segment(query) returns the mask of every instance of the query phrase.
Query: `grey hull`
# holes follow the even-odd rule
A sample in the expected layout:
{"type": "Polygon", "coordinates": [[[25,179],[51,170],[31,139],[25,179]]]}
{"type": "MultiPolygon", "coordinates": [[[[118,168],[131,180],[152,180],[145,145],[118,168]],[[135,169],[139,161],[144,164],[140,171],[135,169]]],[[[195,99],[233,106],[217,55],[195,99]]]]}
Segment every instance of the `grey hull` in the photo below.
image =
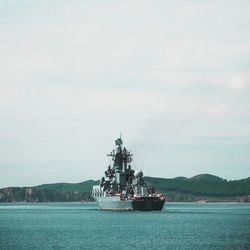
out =
{"type": "Polygon", "coordinates": [[[120,197],[96,197],[96,201],[98,205],[100,210],[115,210],[122,211],[133,210],[132,201],[130,200],[120,200],[120,197]]]}

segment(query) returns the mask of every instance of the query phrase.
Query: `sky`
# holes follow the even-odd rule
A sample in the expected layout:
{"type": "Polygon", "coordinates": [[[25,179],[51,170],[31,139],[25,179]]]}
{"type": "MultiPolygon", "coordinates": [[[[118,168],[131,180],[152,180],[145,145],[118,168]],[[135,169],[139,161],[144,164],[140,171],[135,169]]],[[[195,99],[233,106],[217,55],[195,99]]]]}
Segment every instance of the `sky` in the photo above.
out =
{"type": "Polygon", "coordinates": [[[122,133],[124,145],[134,153],[133,169],[142,169],[146,176],[169,178],[180,176],[191,177],[198,174],[209,173],[231,180],[246,178],[250,175],[250,1],[204,0],[121,1],[43,0],[1,0],[0,5],[0,187],[13,186],[30,186],[44,183],[65,182],[79,182],[91,179],[98,180],[111,162],[106,155],[114,148],[114,141],[122,133]]]}

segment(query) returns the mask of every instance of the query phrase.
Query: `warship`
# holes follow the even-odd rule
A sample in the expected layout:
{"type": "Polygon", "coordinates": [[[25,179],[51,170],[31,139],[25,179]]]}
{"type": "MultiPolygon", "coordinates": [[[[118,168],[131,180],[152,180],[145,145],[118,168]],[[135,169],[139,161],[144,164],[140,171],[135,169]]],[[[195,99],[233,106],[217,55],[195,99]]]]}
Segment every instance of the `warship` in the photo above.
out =
{"type": "Polygon", "coordinates": [[[112,157],[113,165],[109,165],[105,173],[104,177],[101,178],[99,185],[93,186],[92,191],[92,195],[98,205],[100,210],[121,210],[119,211],[134,210],[148,211],[155,210],[162,210],[165,202],[165,199],[162,194],[155,192],[155,188],[147,184],[146,184],[143,178],[143,172],[140,170],[134,171],[131,166],[132,158],[133,154],[124,147],[123,147],[123,143],[121,136],[115,141],[116,147],[112,152],[106,156],[112,157]]]}

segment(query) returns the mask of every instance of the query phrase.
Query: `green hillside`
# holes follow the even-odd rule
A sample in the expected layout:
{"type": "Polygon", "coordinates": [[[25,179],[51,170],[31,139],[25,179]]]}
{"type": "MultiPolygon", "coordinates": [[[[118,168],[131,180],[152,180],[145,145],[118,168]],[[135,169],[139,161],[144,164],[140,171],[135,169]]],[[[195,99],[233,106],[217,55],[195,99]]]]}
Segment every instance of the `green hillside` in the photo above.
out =
{"type": "Polygon", "coordinates": [[[100,182],[98,181],[89,180],[79,183],[63,183],[45,184],[41,185],[33,187],[33,188],[38,190],[42,190],[46,189],[47,190],[51,190],[61,192],[68,192],[72,191],[85,192],[89,192],[91,189],[93,185],[97,185],[100,182]]]}
{"type": "MultiPolygon", "coordinates": [[[[163,193],[169,201],[180,201],[184,202],[204,200],[213,202],[218,201],[223,201],[250,202],[250,177],[245,179],[232,181],[228,181],[216,176],[208,174],[203,174],[201,175],[197,175],[191,178],[179,177],[169,179],[153,177],[144,177],[144,180],[150,185],[154,186],[156,191],[163,193]]],[[[0,202],[26,201],[31,202],[67,201],[93,201],[91,194],[92,186],[98,184],[99,181],[88,180],[80,183],[61,183],[47,184],[31,187],[9,187],[0,189],[0,202]]]]}
{"type": "Polygon", "coordinates": [[[250,178],[245,179],[241,180],[232,181],[228,181],[216,176],[205,174],[203,175],[195,176],[191,178],[179,178],[169,179],[146,177],[144,178],[146,182],[155,186],[158,191],[165,194],[167,196],[173,201],[194,201],[202,199],[212,201],[233,201],[245,199],[245,196],[250,196],[250,178]]]}

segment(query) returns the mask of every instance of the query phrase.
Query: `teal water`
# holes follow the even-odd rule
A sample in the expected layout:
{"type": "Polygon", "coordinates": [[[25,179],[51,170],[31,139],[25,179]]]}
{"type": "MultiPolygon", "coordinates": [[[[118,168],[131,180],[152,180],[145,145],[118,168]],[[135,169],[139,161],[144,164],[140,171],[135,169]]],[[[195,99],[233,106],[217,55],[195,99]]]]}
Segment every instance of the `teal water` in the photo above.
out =
{"type": "Polygon", "coordinates": [[[176,204],[167,204],[163,211],[151,212],[122,212],[98,211],[95,203],[45,203],[37,204],[21,203],[3,204],[0,204],[0,249],[112,249],[198,249],[250,249],[250,204],[176,204]]]}

